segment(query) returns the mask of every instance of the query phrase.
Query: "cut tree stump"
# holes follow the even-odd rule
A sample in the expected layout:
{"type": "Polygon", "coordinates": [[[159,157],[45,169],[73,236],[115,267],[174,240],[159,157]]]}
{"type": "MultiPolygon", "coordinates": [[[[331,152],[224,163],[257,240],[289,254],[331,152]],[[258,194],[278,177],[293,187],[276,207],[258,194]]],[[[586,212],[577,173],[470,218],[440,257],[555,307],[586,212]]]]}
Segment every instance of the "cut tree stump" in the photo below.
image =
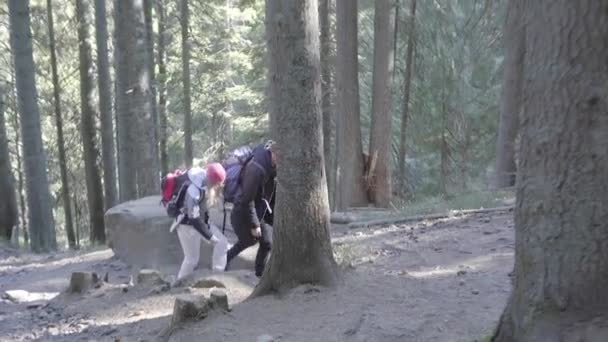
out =
{"type": "Polygon", "coordinates": [[[159,271],[151,269],[143,269],[138,272],[137,277],[137,284],[160,285],[164,284],[165,282],[163,279],[162,275],[159,271]]]}
{"type": "Polygon", "coordinates": [[[215,309],[220,309],[225,311],[229,311],[228,299],[227,295],[225,291],[221,289],[212,289],[210,295],[210,303],[212,308],[215,309]]]}
{"type": "Polygon", "coordinates": [[[82,293],[95,286],[100,282],[100,279],[96,273],[92,272],[73,272],[71,276],[70,283],[68,290],[69,293],[82,293]]]}
{"type": "Polygon", "coordinates": [[[176,297],[174,304],[174,308],[171,322],[171,326],[174,326],[186,321],[196,319],[201,319],[206,317],[210,309],[210,304],[208,299],[203,295],[181,295],[176,297]]]}

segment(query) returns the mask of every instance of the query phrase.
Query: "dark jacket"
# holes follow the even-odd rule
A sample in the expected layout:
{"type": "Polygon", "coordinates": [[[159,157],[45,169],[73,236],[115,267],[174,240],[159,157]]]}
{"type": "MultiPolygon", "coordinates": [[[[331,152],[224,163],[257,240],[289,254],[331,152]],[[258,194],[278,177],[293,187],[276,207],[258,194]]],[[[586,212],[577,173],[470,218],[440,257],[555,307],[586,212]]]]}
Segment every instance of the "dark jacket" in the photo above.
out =
{"type": "Polygon", "coordinates": [[[253,158],[247,163],[242,171],[240,180],[241,188],[235,199],[234,209],[244,216],[243,219],[244,224],[254,227],[260,227],[260,221],[264,221],[272,225],[272,215],[267,209],[265,199],[271,206],[271,210],[274,210],[274,182],[276,174],[276,170],[272,165],[270,151],[266,150],[263,145],[258,145],[253,152],[253,158]]]}

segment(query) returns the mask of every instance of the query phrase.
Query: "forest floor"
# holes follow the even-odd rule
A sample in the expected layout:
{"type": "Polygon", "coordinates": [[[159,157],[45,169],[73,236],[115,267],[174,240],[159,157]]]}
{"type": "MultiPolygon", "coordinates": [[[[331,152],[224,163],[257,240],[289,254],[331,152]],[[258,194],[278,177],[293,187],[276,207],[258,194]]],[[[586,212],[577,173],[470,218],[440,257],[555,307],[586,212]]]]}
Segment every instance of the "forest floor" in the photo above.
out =
{"type": "MultiPolygon", "coordinates": [[[[342,284],[333,289],[311,286],[302,286],[281,297],[271,296],[245,300],[258,281],[251,271],[230,271],[214,276],[226,285],[231,311],[226,313],[214,312],[206,318],[183,325],[167,338],[172,341],[455,341],[473,342],[490,334],[502,311],[511,288],[510,274],[513,264],[514,244],[513,213],[510,209],[354,230],[340,224],[332,227],[333,246],[342,270],[342,284]]],[[[184,293],[207,293],[209,289],[177,287],[166,290],[143,284],[134,285],[130,282],[131,270],[108,249],[35,255],[0,246],[0,341],[156,341],[170,322],[175,296],[184,293]],[[110,281],[81,295],[65,293],[71,273],[76,271],[93,271],[103,277],[107,273],[110,281]],[[9,292],[15,299],[6,295],[9,290],[23,290],[28,292],[9,292]]],[[[199,270],[198,277],[208,276],[208,272],[199,270]]]]}

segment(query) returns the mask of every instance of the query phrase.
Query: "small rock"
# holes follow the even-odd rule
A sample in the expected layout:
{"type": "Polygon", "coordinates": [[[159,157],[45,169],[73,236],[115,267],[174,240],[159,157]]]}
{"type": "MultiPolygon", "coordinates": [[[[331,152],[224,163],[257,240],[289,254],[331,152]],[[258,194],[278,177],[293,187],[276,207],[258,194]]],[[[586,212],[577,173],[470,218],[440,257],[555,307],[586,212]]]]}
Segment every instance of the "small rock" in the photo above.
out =
{"type": "Polygon", "coordinates": [[[491,222],[491,219],[489,218],[485,218],[482,220],[484,223],[488,223],[491,222]]]}
{"type": "Polygon", "coordinates": [[[116,328],[112,328],[108,330],[107,330],[102,333],[102,336],[107,336],[117,332],[119,330],[116,328]]]}
{"type": "Polygon", "coordinates": [[[122,287],[122,291],[123,293],[127,293],[129,291],[128,287],[124,286],[126,287],[122,287]]]}
{"type": "Polygon", "coordinates": [[[470,292],[474,295],[478,295],[480,292],[476,290],[474,290],[470,292]]]}
{"type": "Polygon", "coordinates": [[[462,276],[468,273],[466,272],[468,271],[463,270],[459,270],[456,275],[458,276],[462,276]]]}
{"type": "Polygon", "coordinates": [[[265,334],[257,337],[256,342],[273,342],[275,341],[273,336],[265,334]]]}
{"type": "Polygon", "coordinates": [[[463,286],[467,283],[463,280],[460,280],[459,282],[459,286],[463,286]]]}

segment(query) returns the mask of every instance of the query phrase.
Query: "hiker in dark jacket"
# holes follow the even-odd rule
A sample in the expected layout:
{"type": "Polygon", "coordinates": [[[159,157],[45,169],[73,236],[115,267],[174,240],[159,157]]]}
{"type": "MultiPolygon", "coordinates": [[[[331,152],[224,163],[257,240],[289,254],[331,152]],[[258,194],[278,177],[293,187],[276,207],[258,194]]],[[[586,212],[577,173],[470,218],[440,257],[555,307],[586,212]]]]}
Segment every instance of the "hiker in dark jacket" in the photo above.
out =
{"type": "Polygon", "coordinates": [[[272,225],[276,169],[276,159],[277,149],[272,140],[256,147],[253,152],[253,157],[244,167],[241,173],[240,187],[235,199],[231,217],[231,222],[238,239],[237,243],[228,251],[227,259],[228,263],[242,251],[259,241],[259,247],[255,262],[255,273],[258,278],[262,275],[268,255],[272,247],[272,225]]]}

